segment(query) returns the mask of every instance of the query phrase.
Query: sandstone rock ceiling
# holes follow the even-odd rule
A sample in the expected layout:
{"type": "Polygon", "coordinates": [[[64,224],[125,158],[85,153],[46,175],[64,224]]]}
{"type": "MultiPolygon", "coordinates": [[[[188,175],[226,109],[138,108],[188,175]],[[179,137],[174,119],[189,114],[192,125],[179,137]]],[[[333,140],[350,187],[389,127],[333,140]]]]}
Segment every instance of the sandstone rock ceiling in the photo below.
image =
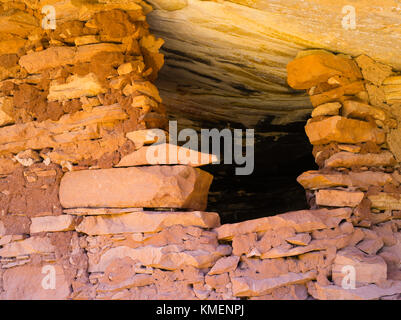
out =
{"type": "Polygon", "coordinates": [[[307,48],[322,48],[355,56],[364,53],[381,62],[391,65],[397,69],[401,69],[401,60],[398,55],[401,50],[401,0],[249,0],[211,1],[189,0],[147,0],[155,9],[148,17],[152,32],[166,40],[162,50],[166,56],[166,63],[162,70],[158,83],[163,99],[170,112],[181,120],[181,125],[199,126],[205,121],[216,121],[240,123],[248,127],[254,127],[262,121],[285,126],[291,123],[305,120],[312,108],[306,95],[290,89],[286,83],[286,64],[293,59],[298,51],[307,48]],[[356,30],[345,30],[342,26],[343,13],[342,8],[347,5],[353,5],[356,10],[356,30]]]}

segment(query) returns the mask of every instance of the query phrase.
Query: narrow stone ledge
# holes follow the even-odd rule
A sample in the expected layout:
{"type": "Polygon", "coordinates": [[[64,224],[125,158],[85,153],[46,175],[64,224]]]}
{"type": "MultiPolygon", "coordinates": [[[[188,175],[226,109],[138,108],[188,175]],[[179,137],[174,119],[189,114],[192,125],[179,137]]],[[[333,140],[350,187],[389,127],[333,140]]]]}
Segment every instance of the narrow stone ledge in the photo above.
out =
{"type": "Polygon", "coordinates": [[[217,232],[219,240],[227,240],[232,239],[232,236],[250,233],[277,229],[285,227],[293,227],[298,232],[309,232],[316,230],[337,227],[341,220],[349,218],[352,210],[349,208],[342,208],[331,210],[326,209],[294,211],[274,216],[261,218],[233,224],[226,224],[214,230],[217,232]]]}
{"type": "Polygon", "coordinates": [[[76,227],[76,231],[92,235],[100,235],[124,233],[135,233],[139,232],[148,233],[153,233],[161,231],[164,228],[175,225],[194,226],[205,228],[212,228],[220,226],[220,219],[217,213],[195,211],[197,212],[148,212],[135,212],[126,214],[106,216],[96,216],[84,217],[82,222],[76,227]]]}
{"type": "Polygon", "coordinates": [[[56,216],[49,216],[37,217],[31,218],[31,222],[30,231],[31,234],[35,233],[44,232],[50,232],[67,231],[74,230],[74,217],[70,215],[60,215],[56,216]]]}

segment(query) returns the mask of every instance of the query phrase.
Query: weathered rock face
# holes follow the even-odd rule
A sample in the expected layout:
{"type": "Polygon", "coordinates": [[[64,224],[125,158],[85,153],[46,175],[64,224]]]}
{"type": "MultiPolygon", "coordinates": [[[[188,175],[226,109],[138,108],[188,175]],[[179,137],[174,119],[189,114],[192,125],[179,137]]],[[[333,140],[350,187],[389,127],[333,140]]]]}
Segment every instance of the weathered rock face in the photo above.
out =
{"type": "MultiPolygon", "coordinates": [[[[311,110],[311,105],[307,97],[290,90],[286,83],[286,66],[300,50],[311,48],[320,48],[355,56],[365,54],[380,62],[399,69],[401,66],[396,54],[401,49],[400,32],[397,27],[399,19],[399,4],[397,0],[375,1],[364,0],[351,3],[345,0],[337,1],[256,0],[248,1],[229,0],[219,1],[185,0],[174,1],[160,0],[149,0],[155,9],[148,17],[152,32],[165,39],[163,50],[166,56],[166,65],[162,71],[158,84],[165,102],[173,114],[179,115],[193,125],[198,125],[200,121],[214,119],[245,124],[253,128],[263,117],[275,124],[286,124],[306,119],[311,110]],[[343,8],[348,5],[354,6],[356,15],[356,30],[343,28],[342,21],[347,21],[348,11],[343,14],[343,8]]],[[[384,69],[375,68],[378,79],[382,77],[384,69]]]]}

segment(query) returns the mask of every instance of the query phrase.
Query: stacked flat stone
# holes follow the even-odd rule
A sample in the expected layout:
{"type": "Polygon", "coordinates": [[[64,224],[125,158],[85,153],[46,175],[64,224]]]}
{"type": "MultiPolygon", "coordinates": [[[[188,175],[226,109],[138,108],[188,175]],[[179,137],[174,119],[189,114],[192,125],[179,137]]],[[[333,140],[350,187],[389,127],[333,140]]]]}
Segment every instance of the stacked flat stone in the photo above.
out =
{"type": "Polygon", "coordinates": [[[313,153],[320,170],[304,172],[297,180],[306,190],[312,208],[319,209],[348,208],[351,213],[348,221],[352,222],[351,228],[360,232],[361,237],[356,241],[346,244],[346,248],[337,253],[330,274],[331,282],[324,285],[318,282],[310,291],[316,298],[352,298],[357,296],[366,297],[376,290],[378,299],[382,288],[397,288],[398,282],[392,284],[392,280],[399,280],[400,261],[397,246],[399,240],[401,179],[399,168],[400,155],[399,150],[399,124],[401,120],[398,109],[396,94],[388,94],[392,90],[396,91],[398,87],[389,85],[397,81],[398,77],[390,67],[377,62],[364,55],[354,58],[340,54],[336,55],[325,51],[311,50],[299,54],[287,67],[289,85],[294,88],[307,90],[314,108],[312,114],[305,127],[306,134],[314,147],[313,153]],[[362,281],[357,291],[343,290],[341,286],[341,267],[345,265],[357,265],[356,271],[362,278],[368,274],[359,263],[364,260],[370,267],[369,277],[362,281]]]}
{"type": "Polygon", "coordinates": [[[212,175],[195,167],[213,161],[212,157],[201,158],[201,154],[169,144],[167,139],[162,141],[167,118],[157,89],[152,83],[163,63],[163,57],[158,51],[163,41],[149,34],[145,16],[150,7],[141,1],[104,1],[98,4],[46,2],[56,8],[57,26],[54,31],[40,28],[41,4],[1,1],[0,19],[9,29],[1,33],[0,49],[0,176],[0,299],[194,299],[198,297],[232,298],[230,288],[225,287],[213,294],[200,290],[205,281],[202,271],[212,267],[218,258],[231,254],[231,247],[220,243],[212,229],[221,225],[218,214],[205,212],[212,175]],[[159,155],[167,155],[155,161],[147,156],[150,144],[160,142],[156,148],[159,155]],[[54,288],[46,286],[46,275],[55,277],[54,288]],[[178,155],[189,151],[189,162],[178,155]]]}
{"type": "Polygon", "coordinates": [[[57,10],[57,29],[52,31],[40,28],[41,5],[2,0],[0,14],[0,217],[0,299],[360,299],[399,298],[401,292],[400,271],[401,262],[400,247],[399,153],[398,77],[391,69],[364,56],[355,59],[322,51],[303,52],[288,66],[288,82],[294,89],[308,89],[314,109],[306,127],[320,170],[305,173],[297,179],[307,190],[313,208],[221,226],[218,213],[205,212],[212,176],[196,166],[212,162],[211,156],[202,162],[191,161],[202,156],[195,152],[189,163],[181,157],[169,157],[183,150],[164,141],[156,150],[169,156],[155,161],[147,156],[151,144],[158,141],[160,130],[165,128],[166,118],[157,89],[152,83],[164,60],[158,51],[162,42],[149,34],[145,17],[150,8],[142,1],[104,1],[94,4],[45,1],[57,10]],[[357,289],[349,290],[342,287],[343,266],[354,266],[357,289]],[[49,277],[55,275],[54,288],[49,277]]]}
{"type": "Polygon", "coordinates": [[[137,148],[126,134],[132,131],[153,128],[162,128],[167,123],[158,91],[151,81],[155,79],[164,59],[158,51],[163,42],[149,33],[145,15],[149,8],[140,1],[125,3],[103,1],[99,4],[64,5],[55,1],[45,3],[53,6],[57,17],[55,30],[47,30],[41,27],[42,16],[41,11],[43,4],[38,3],[29,5],[16,1],[1,1],[1,25],[7,25],[7,30],[0,29],[0,126],[6,126],[0,128],[0,174],[9,174],[21,166],[42,161],[58,164],[70,170],[94,167],[110,167],[118,163],[120,159],[137,148]]]}

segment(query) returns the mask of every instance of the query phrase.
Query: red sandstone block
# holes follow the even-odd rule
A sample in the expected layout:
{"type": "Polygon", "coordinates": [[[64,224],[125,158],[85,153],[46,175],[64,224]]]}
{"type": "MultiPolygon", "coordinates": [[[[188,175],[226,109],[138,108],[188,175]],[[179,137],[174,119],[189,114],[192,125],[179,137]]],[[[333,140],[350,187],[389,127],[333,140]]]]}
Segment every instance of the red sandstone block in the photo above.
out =
{"type": "Polygon", "coordinates": [[[64,208],[85,207],[154,207],[189,208],[196,210],[206,210],[208,192],[213,177],[208,173],[199,169],[185,166],[152,166],[148,167],[117,168],[97,170],[85,170],[66,173],[61,181],[59,195],[61,204],[64,208]]]}

